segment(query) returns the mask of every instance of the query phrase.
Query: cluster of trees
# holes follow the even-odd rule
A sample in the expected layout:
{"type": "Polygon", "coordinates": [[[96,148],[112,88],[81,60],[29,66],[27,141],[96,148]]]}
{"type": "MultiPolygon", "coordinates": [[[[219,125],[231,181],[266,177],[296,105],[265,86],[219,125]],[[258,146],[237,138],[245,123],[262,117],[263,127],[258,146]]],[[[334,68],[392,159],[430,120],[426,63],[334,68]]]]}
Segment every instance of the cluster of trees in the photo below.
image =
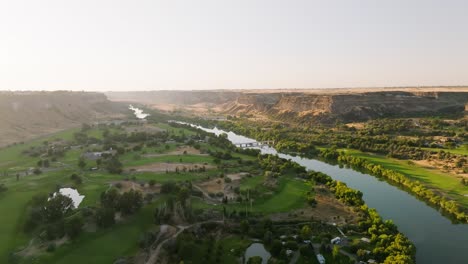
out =
{"type": "Polygon", "coordinates": [[[391,169],[387,169],[377,164],[375,164],[365,159],[348,155],[343,152],[336,152],[336,161],[349,165],[356,168],[363,169],[375,176],[385,178],[406,188],[412,193],[426,201],[427,201],[441,208],[446,212],[454,216],[459,221],[464,222],[468,222],[468,216],[455,201],[446,199],[423,186],[420,182],[410,179],[404,175],[391,169]]]}
{"type": "Polygon", "coordinates": [[[315,156],[319,154],[319,150],[313,144],[309,143],[304,143],[293,140],[287,139],[282,139],[275,143],[275,148],[279,151],[290,153],[292,152],[307,156],[315,156]]]}
{"type": "Polygon", "coordinates": [[[260,155],[258,158],[259,164],[261,168],[265,171],[269,171],[273,173],[276,173],[285,174],[289,172],[297,174],[302,174],[306,173],[306,169],[302,166],[297,163],[290,160],[283,159],[276,155],[260,155]]]}
{"type": "Polygon", "coordinates": [[[384,221],[382,219],[374,209],[369,209],[362,199],[362,193],[354,190],[346,186],[346,184],[334,180],[328,175],[318,172],[309,172],[308,176],[317,183],[326,184],[330,186],[332,191],[343,202],[358,209],[365,217],[360,221],[359,225],[360,229],[366,232],[371,238],[371,242],[374,246],[372,253],[373,257],[380,262],[387,263],[414,263],[415,255],[415,247],[403,234],[399,233],[397,228],[390,220],[384,221]]]}
{"type": "Polygon", "coordinates": [[[54,161],[59,158],[64,156],[66,152],[69,148],[68,144],[62,142],[58,143],[57,142],[53,143],[51,143],[48,141],[44,141],[42,145],[31,146],[31,147],[27,149],[22,151],[22,155],[27,155],[31,157],[47,157],[54,161]]]}
{"type": "Polygon", "coordinates": [[[115,223],[115,213],[118,211],[125,215],[130,215],[136,213],[143,205],[143,197],[141,192],[133,190],[128,191],[120,194],[118,190],[114,188],[112,188],[104,192],[102,192],[100,197],[101,207],[97,210],[96,215],[96,221],[99,226],[104,227],[109,227],[115,223]]]}
{"type": "MultiPolygon", "coordinates": [[[[359,130],[342,125],[337,125],[334,129],[318,126],[310,127],[306,127],[293,124],[265,123],[258,124],[247,120],[236,120],[232,122],[224,122],[216,125],[244,135],[255,138],[258,140],[275,140],[275,148],[283,152],[292,152],[307,156],[312,157],[319,153],[314,146],[336,146],[340,148],[348,148],[385,155],[396,158],[403,159],[413,159],[420,160],[430,158],[431,152],[420,147],[429,147],[444,148],[439,144],[435,144],[433,136],[444,136],[449,137],[449,141],[446,145],[447,148],[454,145],[453,141],[466,139],[466,133],[456,133],[445,128],[438,130],[428,129],[429,125],[415,125],[415,121],[408,119],[382,119],[370,121],[366,124],[364,128],[359,130]],[[410,137],[399,137],[402,135],[410,137]]],[[[424,118],[417,122],[423,123],[424,118]]]]}
{"type": "Polygon", "coordinates": [[[161,206],[156,209],[154,214],[155,222],[159,224],[168,222],[175,217],[179,217],[188,221],[192,221],[194,217],[191,207],[189,203],[189,199],[192,193],[196,190],[192,189],[192,185],[190,181],[176,183],[176,182],[168,181],[170,182],[163,183],[161,187],[161,194],[167,195],[166,202],[161,206]]]}
{"type": "Polygon", "coordinates": [[[107,158],[102,161],[102,163],[107,171],[112,174],[118,174],[122,173],[123,169],[123,165],[118,158],[119,157],[115,155],[111,155],[113,156],[107,158]]]}
{"type": "Polygon", "coordinates": [[[80,211],[74,210],[73,202],[71,198],[64,196],[57,192],[54,196],[50,197],[44,194],[40,194],[33,197],[30,203],[27,219],[24,228],[26,232],[31,232],[38,229],[44,232],[45,238],[49,240],[60,238],[66,235],[73,239],[81,233],[84,223],[84,219],[80,211]]]}

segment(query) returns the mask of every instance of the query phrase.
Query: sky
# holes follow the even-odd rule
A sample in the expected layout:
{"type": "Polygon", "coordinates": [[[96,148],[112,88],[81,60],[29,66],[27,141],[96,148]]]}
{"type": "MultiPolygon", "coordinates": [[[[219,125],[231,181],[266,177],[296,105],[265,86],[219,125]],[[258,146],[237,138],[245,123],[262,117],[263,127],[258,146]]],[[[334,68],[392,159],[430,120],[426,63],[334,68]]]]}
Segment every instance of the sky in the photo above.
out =
{"type": "Polygon", "coordinates": [[[173,89],[223,89],[306,88],[468,85],[468,1],[460,0],[326,0],[322,1],[302,0],[98,0],[65,1],[61,0],[0,0],[0,90],[62,90],[119,91],[173,89]]]}

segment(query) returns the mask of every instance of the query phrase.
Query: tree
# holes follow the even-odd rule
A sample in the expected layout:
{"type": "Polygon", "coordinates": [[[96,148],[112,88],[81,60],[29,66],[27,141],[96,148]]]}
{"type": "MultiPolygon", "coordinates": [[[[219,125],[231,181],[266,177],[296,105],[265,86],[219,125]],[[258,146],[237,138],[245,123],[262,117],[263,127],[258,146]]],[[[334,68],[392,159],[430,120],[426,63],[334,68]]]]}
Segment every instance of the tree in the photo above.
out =
{"type": "Polygon", "coordinates": [[[45,219],[48,223],[52,223],[62,219],[65,214],[73,208],[73,201],[70,197],[62,195],[63,194],[57,193],[53,196],[53,197],[48,200],[44,207],[44,213],[45,219]]]}
{"type": "Polygon", "coordinates": [[[84,159],[84,158],[81,157],[78,162],[78,166],[80,169],[84,169],[86,167],[86,163],[84,159]]]}
{"type": "Polygon", "coordinates": [[[122,164],[116,156],[113,156],[109,159],[108,159],[105,166],[108,172],[114,174],[118,174],[122,173],[123,169],[122,171],[123,166],[122,164]]]}
{"type": "Polygon", "coordinates": [[[186,201],[190,196],[190,192],[187,187],[182,187],[179,191],[177,195],[177,197],[182,206],[183,207],[185,208],[186,201]]]}
{"type": "Polygon", "coordinates": [[[121,212],[125,214],[132,214],[136,212],[142,207],[143,203],[143,198],[141,192],[137,191],[133,190],[124,193],[120,196],[119,203],[119,207],[121,212]]]}
{"type": "Polygon", "coordinates": [[[309,225],[304,225],[301,230],[301,233],[300,234],[303,240],[309,240],[311,236],[311,229],[309,225]]]}
{"type": "Polygon", "coordinates": [[[241,231],[243,234],[247,234],[250,228],[249,226],[249,222],[246,220],[242,220],[240,224],[241,231]]]}
{"type": "Polygon", "coordinates": [[[120,195],[117,189],[113,188],[110,189],[101,193],[100,199],[102,207],[107,208],[111,208],[117,210],[119,207],[120,195]]]}
{"type": "Polygon", "coordinates": [[[114,223],[115,225],[115,209],[113,208],[99,208],[96,213],[96,222],[98,225],[99,226],[104,228],[112,226],[114,223]]]}
{"type": "Polygon", "coordinates": [[[156,184],[156,181],[153,179],[149,181],[149,186],[152,187],[156,184]]]}
{"type": "Polygon", "coordinates": [[[65,232],[71,239],[75,238],[82,232],[82,228],[84,225],[84,220],[80,213],[77,214],[66,219],[64,224],[65,228],[65,232]]]}
{"type": "Polygon", "coordinates": [[[340,253],[339,252],[340,249],[338,245],[334,245],[332,251],[332,255],[333,259],[337,259],[340,253]]]}
{"type": "Polygon", "coordinates": [[[283,246],[281,242],[282,241],[276,240],[275,239],[272,243],[271,249],[270,251],[272,255],[276,257],[280,256],[283,246]]]}
{"type": "Polygon", "coordinates": [[[273,237],[273,233],[269,230],[267,230],[264,235],[264,239],[263,240],[266,245],[268,245],[272,243],[273,237]]]}
{"type": "Polygon", "coordinates": [[[262,259],[263,261],[262,257],[258,256],[252,256],[254,257],[250,257],[247,262],[247,264],[262,264],[262,259]]]}

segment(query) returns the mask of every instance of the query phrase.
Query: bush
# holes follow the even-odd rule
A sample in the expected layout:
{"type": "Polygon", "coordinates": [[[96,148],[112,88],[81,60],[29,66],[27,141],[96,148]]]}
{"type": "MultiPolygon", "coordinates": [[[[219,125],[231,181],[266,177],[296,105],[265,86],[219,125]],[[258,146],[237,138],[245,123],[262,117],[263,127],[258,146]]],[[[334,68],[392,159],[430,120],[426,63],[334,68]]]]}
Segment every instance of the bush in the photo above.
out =
{"type": "Polygon", "coordinates": [[[56,248],[56,244],[54,243],[50,243],[47,248],[46,251],[49,252],[54,252],[56,248]]]}

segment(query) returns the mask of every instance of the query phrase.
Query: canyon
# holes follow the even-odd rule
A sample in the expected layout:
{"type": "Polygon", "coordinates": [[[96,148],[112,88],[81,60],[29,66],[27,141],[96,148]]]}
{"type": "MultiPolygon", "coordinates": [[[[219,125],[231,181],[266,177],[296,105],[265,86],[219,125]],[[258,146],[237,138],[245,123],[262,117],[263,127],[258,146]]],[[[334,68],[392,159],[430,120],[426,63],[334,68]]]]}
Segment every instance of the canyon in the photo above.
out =
{"type": "Polygon", "coordinates": [[[110,100],[136,102],[162,110],[184,110],[188,113],[193,112],[201,112],[207,109],[215,113],[231,115],[248,115],[270,117],[285,120],[294,120],[300,122],[309,122],[332,123],[337,121],[348,122],[364,121],[381,117],[423,116],[460,114],[468,110],[468,87],[429,87],[425,88],[387,88],[365,89],[361,88],[351,89],[321,89],[299,90],[290,89],[278,90],[223,90],[201,91],[162,91],[140,92],[111,92],[106,94],[110,100]]]}

